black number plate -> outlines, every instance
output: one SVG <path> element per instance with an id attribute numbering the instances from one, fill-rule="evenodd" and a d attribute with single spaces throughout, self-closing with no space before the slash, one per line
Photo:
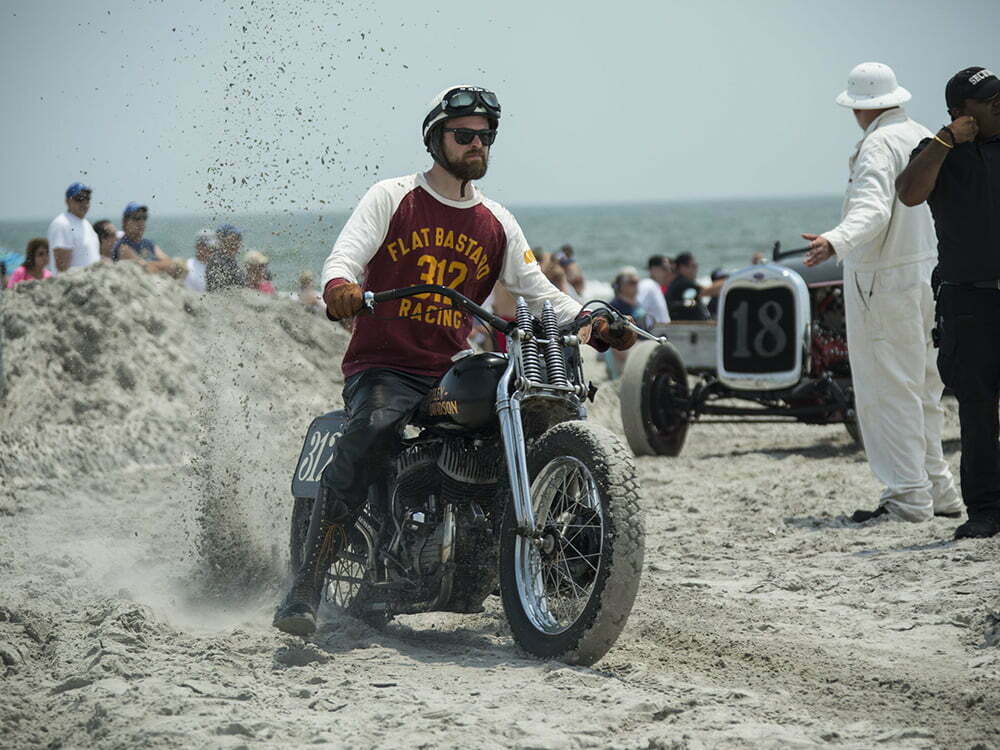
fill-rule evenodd
<path id="1" fill-rule="evenodd" d="M 726 371 L 736 373 L 753 373 L 786 372 L 795 367 L 795 348 L 798 343 L 794 335 L 795 323 L 795 303 L 792 290 L 784 287 L 757 290 L 742 288 L 733 289 L 726 293 L 723 350 L 723 363 Z"/>
<path id="2" fill-rule="evenodd" d="M 346 411 L 339 410 L 328 413 L 313 420 L 309 427 L 301 453 L 292 478 L 292 496 L 315 499 L 318 492 L 320 476 L 332 459 L 334 447 L 342 432 L 343 427 L 347 420 Z"/>

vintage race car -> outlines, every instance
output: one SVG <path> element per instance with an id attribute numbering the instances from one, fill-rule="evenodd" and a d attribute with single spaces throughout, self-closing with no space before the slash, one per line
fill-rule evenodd
<path id="1" fill-rule="evenodd" d="M 632 349 L 623 372 L 620 391 L 621 415 L 628 442 L 636 455 L 680 455 L 691 422 L 797 421 L 814 424 L 843 423 L 853 439 L 860 444 L 861 436 L 856 420 L 847 345 L 841 266 L 831 260 L 810 269 L 801 261 L 806 248 L 782 253 L 776 242 L 771 263 L 750 266 L 735 273 L 727 280 L 720 295 L 718 322 L 672 323 L 653 331 L 670 339 L 665 345 L 645 341 Z"/>

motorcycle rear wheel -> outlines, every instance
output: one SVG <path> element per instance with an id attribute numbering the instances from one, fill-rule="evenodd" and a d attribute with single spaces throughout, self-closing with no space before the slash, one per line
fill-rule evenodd
<path id="1" fill-rule="evenodd" d="M 500 578 L 502 603 L 516 643 L 525 651 L 539 658 L 556 658 L 571 664 L 591 665 L 604 656 L 618 638 L 630 614 L 639 585 L 644 554 L 644 527 L 640 511 L 634 465 L 626 448 L 609 430 L 576 421 L 555 425 L 528 447 L 528 468 L 536 520 L 536 539 L 517 534 L 513 508 L 508 506 L 501 529 Z"/>
<path id="2" fill-rule="evenodd" d="M 368 562 L 372 557 L 371 541 L 376 535 L 364 512 L 349 532 L 343 534 L 339 542 L 339 552 L 327 570 L 323 600 L 336 610 L 358 618 L 373 626 L 381 626 L 390 619 L 383 609 L 372 608 L 372 587 L 365 580 L 368 568 Z M 290 559 L 293 573 L 298 569 L 303 558 L 303 547 L 311 518 L 313 503 L 312 498 L 296 498 L 292 514 L 290 540 Z"/>

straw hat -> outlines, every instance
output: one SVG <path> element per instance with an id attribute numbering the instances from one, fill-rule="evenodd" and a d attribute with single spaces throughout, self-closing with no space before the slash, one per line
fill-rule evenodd
<path id="1" fill-rule="evenodd" d="M 256 250 L 250 250 L 244 257 L 244 261 L 247 265 L 256 266 L 263 266 L 268 264 L 269 258 L 261 252 Z"/>

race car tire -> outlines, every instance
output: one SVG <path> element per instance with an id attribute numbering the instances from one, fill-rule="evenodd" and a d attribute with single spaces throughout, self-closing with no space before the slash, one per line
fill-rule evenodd
<path id="1" fill-rule="evenodd" d="M 687 413 L 674 403 L 677 398 L 687 399 L 689 395 L 687 372 L 679 353 L 672 344 L 643 341 L 632 348 L 626 361 L 621 380 L 620 393 L 620 413 L 627 442 L 635 455 L 654 455 L 679 456 L 685 441 L 689 422 Z"/>

